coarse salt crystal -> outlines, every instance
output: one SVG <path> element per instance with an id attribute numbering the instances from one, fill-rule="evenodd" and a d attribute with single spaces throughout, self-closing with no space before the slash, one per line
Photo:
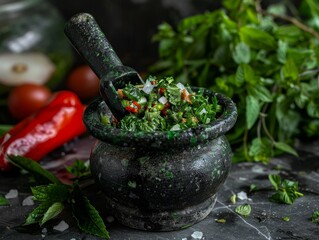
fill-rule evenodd
<path id="1" fill-rule="evenodd" d="M 203 233 L 198 231 L 196 231 L 190 236 L 193 237 L 195 239 L 202 239 L 203 235 Z"/>
<path id="2" fill-rule="evenodd" d="M 18 196 L 18 190 L 16 189 L 11 189 L 5 196 L 6 199 L 11 199 L 19 197 Z"/>
<path id="3" fill-rule="evenodd" d="M 155 86 L 156 85 L 152 85 L 150 81 L 147 80 L 142 90 L 147 94 L 150 94 Z"/>
<path id="4" fill-rule="evenodd" d="M 42 231 L 42 233 L 47 233 L 47 228 L 43 228 Z"/>
<path id="5" fill-rule="evenodd" d="M 62 232 L 69 228 L 69 226 L 66 222 L 62 220 L 59 224 L 53 227 L 53 229 L 58 231 Z"/>
<path id="6" fill-rule="evenodd" d="M 30 206 L 34 205 L 33 196 L 29 196 L 23 200 L 22 205 L 23 206 Z"/>
<path id="7" fill-rule="evenodd" d="M 247 200 L 248 199 L 247 194 L 246 192 L 242 191 L 238 193 L 237 194 L 238 199 L 243 200 Z"/>
<path id="8" fill-rule="evenodd" d="M 107 222 L 110 223 L 114 222 L 114 220 L 115 220 L 113 216 L 108 216 L 106 219 Z"/>

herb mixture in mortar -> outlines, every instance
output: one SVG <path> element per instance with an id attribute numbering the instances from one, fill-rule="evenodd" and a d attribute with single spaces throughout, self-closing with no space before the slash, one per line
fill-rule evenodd
<path id="1" fill-rule="evenodd" d="M 175 83 L 173 78 L 169 77 L 158 80 L 154 77 L 149 77 L 144 85 L 134 85 L 128 84 L 124 89 L 118 89 L 118 94 L 125 109 L 131 113 L 118 122 L 114 121 L 115 126 L 128 131 L 142 131 L 146 132 L 161 131 L 176 131 L 198 126 L 200 124 L 208 124 L 216 119 L 216 113 L 221 112 L 221 107 L 218 103 L 216 96 L 210 98 L 203 95 L 203 89 L 195 92 L 188 86 L 185 86 L 181 83 Z M 102 116 L 102 123 L 110 124 L 106 116 Z"/>

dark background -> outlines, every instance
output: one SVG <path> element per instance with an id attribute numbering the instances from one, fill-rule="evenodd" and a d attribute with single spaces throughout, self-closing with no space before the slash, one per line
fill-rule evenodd
<path id="1" fill-rule="evenodd" d="M 50 0 L 57 7 L 63 16 L 67 20 L 75 14 L 81 12 L 86 12 L 93 15 L 122 61 L 125 65 L 130 66 L 139 71 L 146 71 L 148 66 L 155 62 L 157 58 L 157 43 L 152 42 L 152 37 L 157 31 L 157 26 L 164 21 L 174 25 L 184 17 L 214 9 L 220 6 L 220 1 L 206 0 L 92 0 L 80 0 L 76 1 L 62 0 Z M 83 61 L 78 57 L 76 57 L 76 63 L 80 63 Z"/>

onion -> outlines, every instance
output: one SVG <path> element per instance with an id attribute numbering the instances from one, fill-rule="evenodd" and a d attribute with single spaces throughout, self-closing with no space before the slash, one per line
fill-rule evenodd
<path id="1" fill-rule="evenodd" d="M 150 81 L 147 80 L 142 90 L 147 94 L 150 94 L 155 86 L 156 85 L 152 85 Z"/>
<path id="2" fill-rule="evenodd" d="M 168 100 L 167 99 L 165 96 L 163 96 L 157 100 L 164 105 L 166 104 Z"/>
<path id="3" fill-rule="evenodd" d="M 181 130 L 180 125 L 179 124 L 175 124 L 170 130 L 171 131 L 176 131 Z"/>

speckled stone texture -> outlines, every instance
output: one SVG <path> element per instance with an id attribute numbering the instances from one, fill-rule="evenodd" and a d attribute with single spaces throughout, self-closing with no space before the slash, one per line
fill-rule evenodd
<path id="1" fill-rule="evenodd" d="M 230 167 L 232 153 L 228 142 L 224 134 L 234 125 L 237 115 L 236 108 L 233 102 L 220 94 L 216 94 L 219 101 L 223 108 L 222 115 L 213 123 L 186 130 L 149 133 L 139 132 L 129 132 L 101 124 L 99 117 L 101 112 L 108 114 L 107 107 L 101 100 L 97 100 L 88 107 L 84 117 L 84 122 L 93 136 L 99 139 L 93 147 L 91 157 L 91 171 L 96 181 L 106 196 L 106 204 L 113 212 L 118 221 L 127 226 L 138 229 L 156 231 L 168 231 L 186 228 L 203 219 L 211 212 L 216 201 L 216 193 L 227 177 Z M 215 93 L 206 90 L 205 94 L 212 97 Z"/>

